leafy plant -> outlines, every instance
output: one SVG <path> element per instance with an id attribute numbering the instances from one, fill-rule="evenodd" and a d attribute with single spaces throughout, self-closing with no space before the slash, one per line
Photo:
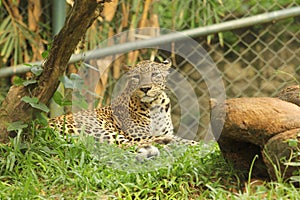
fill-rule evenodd
<path id="1" fill-rule="evenodd" d="M 7 131 L 19 131 L 23 129 L 23 128 L 27 128 L 28 126 L 28 124 L 24 124 L 24 122 L 18 121 L 16 122 L 14 122 L 10 123 L 8 127 L 7 126 Z"/>
<path id="2" fill-rule="evenodd" d="M 76 106 L 81 109 L 88 109 L 89 105 L 83 92 L 89 93 L 93 95 L 97 95 L 88 90 L 86 86 L 84 84 L 84 80 L 77 74 L 74 73 L 70 74 L 70 77 L 66 76 L 63 76 L 59 79 L 63 85 L 65 89 L 71 89 L 73 97 L 72 102 L 69 98 L 63 97 L 65 96 L 61 93 L 57 91 L 54 95 L 53 99 L 58 105 L 65 106 L 72 105 Z"/>
<path id="3" fill-rule="evenodd" d="M 32 65 L 30 70 L 36 77 L 40 76 L 43 70 L 42 66 L 37 65 L 33 65 L 33 67 Z"/>
<path id="4" fill-rule="evenodd" d="M 4 7 L 7 14 L 5 16 L 2 20 L 0 27 L 0 46 L 2 58 L 4 63 L 7 63 L 10 58 L 10 64 L 15 65 L 20 63 L 32 61 L 27 58 L 33 57 L 31 53 L 34 53 L 29 51 L 35 49 L 35 47 L 40 45 L 41 40 L 39 35 L 35 32 L 31 30 L 27 24 L 23 20 L 23 16 L 19 13 L 18 9 L 18 2 L 3 1 L 2 3 Z"/>
<path id="5" fill-rule="evenodd" d="M 26 65 L 30 67 L 31 67 L 30 70 L 32 72 L 33 76 L 27 79 L 26 80 L 18 76 L 15 76 L 13 79 L 13 84 L 19 86 L 21 85 L 26 86 L 33 84 L 34 84 L 38 81 L 35 78 L 39 76 L 42 73 L 43 69 L 41 66 L 37 65 L 24 64 Z"/>
<path id="6" fill-rule="evenodd" d="M 71 101 L 66 98 L 58 91 L 56 91 L 53 96 L 52 98 L 55 102 L 56 103 L 61 106 L 68 106 L 72 105 L 72 101 Z"/>
<path id="7" fill-rule="evenodd" d="M 26 96 L 20 99 L 23 101 L 24 101 L 24 102 L 29 104 L 34 108 L 38 109 L 47 113 L 48 111 L 49 113 L 49 108 L 44 104 L 38 101 L 40 100 L 36 97 L 31 97 L 33 98 Z"/>
<path id="8" fill-rule="evenodd" d="M 257 180 L 247 181 L 238 178 L 238 173 L 224 160 L 220 151 L 215 143 L 190 147 L 170 164 L 164 167 L 134 173 L 112 167 L 109 162 L 103 163 L 95 156 L 95 141 L 90 137 L 77 137 L 66 135 L 67 140 L 56 132 L 49 128 L 34 130 L 29 129 L 28 133 L 22 132 L 7 145 L 0 145 L 0 198 L 7 199 L 45 199 L 49 198 L 64 199 L 250 199 L 291 199 L 298 199 L 300 190 L 291 184 L 279 182 L 266 182 Z M 99 144 L 99 151 L 108 151 L 115 152 L 116 147 L 104 144 Z M 148 164 L 152 165 L 156 162 L 149 161 L 144 163 L 136 163 L 134 167 L 147 168 Z M 22 140 L 23 133 L 30 137 L 30 141 Z"/>
<path id="9" fill-rule="evenodd" d="M 299 185 L 300 181 L 300 142 L 296 139 L 291 139 L 287 140 L 288 145 L 293 149 L 291 157 L 283 164 L 290 167 L 298 167 L 299 169 L 294 171 L 294 175 L 290 177 L 291 182 L 298 183 Z M 300 137 L 300 131 L 298 134 L 298 137 Z"/>
<path id="10" fill-rule="evenodd" d="M 299 85 L 300 85 L 299 79 L 298 81 L 297 78 L 296 79 L 295 75 L 292 74 L 281 70 L 276 70 L 275 74 L 278 75 L 282 75 L 280 74 L 285 75 L 291 78 L 291 81 L 289 82 L 293 82 Z"/>

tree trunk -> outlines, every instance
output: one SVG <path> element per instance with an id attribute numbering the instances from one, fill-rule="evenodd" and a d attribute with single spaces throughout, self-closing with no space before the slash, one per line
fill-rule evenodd
<path id="1" fill-rule="evenodd" d="M 76 0 L 73 7 L 70 12 L 62 29 L 54 39 L 48 57 L 43 65 L 43 73 L 39 76 L 35 85 L 23 86 L 12 86 L 9 91 L 5 100 L 4 100 L 0 109 L 0 142 L 6 142 L 8 139 L 7 127 L 9 123 L 17 121 L 29 121 L 33 116 L 35 109 L 25 102 L 21 101 L 21 98 L 25 96 L 33 97 L 37 97 L 41 103 L 48 104 L 50 99 L 53 95 L 59 84 L 59 77 L 62 76 L 66 69 L 67 64 L 78 43 L 84 35 L 89 27 L 99 15 L 103 9 L 104 2 L 108 2 L 110 0 Z"/>

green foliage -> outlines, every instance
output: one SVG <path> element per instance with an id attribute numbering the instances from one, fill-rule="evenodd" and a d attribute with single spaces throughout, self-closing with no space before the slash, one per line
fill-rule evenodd
<path id="1" fill-rule="evenodd" d="M 31 80 L 25 80 L 22 84 L 25 86 L 32 85 L 30 84 L 34 84 L 38 81 L 34 80 L 30 79 Z"/>
<path id="2" fill-rule="evenodd" d="M 30 70 L 33 74 L 34 76 L 31 78 L 27 80 L 24 79 L 18 76 L 15 76 L 13 80 L 13 84 L 17 86 L 24 85 L 22 86 L 26 86 L 37 83 L 36 77 L 40 76 L 43 70 L 44 69 L 40 66 L 36 65 L 24 64 L 27 66 L 31 67 Z"/>
<path id="3" fill-rule="evenodd" d="M 298 167 L 298 170 L 295 170 L 292 177 L 290 177 L 291 182 L 300 183 L 300 142 L 296 139 L 289 139 L 285 142 L 287 142 L 290 148 L 291 147 L 293 149 L 291 157 L 284 163 L 287 166 L 294 167 Z M 299 138 L 300 136 L 300 131 L 298 134 Z"/>
<path id="4" fill-rule="evenodd" d="M 29 30 L 27 26 L 21 22 L 16 20 L 13 16 L 9 15 L 4 19 L 3 20 L 0 26 L 0 40 L 1 54 L 3 57 L 4 62 L 6 62 L 12 55 L 14 62 L 13 60 L 13 64 L 16 64 L 24 62 L 23 58 L 25 57 L 23 56 L 29 56 L 28 53 L 27 48 L 28 48 L 25 41 L 26 41 L 34 45 L 38 45 L 37 44 L 35 40 L 35 34 Z"/>
<path id="5" fill-rule="evenodd" d="M 292 74 L 281 70 L 276 70 L 275 73 L 277 75 L 285 75 L 291 78 L 291 81 L 289 81 L 293 84 L 295 84 L 295 83 L 299 85 L 300 85 L 299 79 L 298 81 L 296 77 L 295 76 L 295 75 Z"/>
<path id="6" fill-rule="evenodd" d="M 7 66 L 14 65 L 26 62 L 30 62 L 34 60 L 40 56 L 36 55 L 40 52 L 35 49 L 43 50 L 43 46 L 49 38 L 50 33 L 49 30 L 50 22 L 48 25 L 43 23 L 42 19 L 29 20 L 29 13 L 24 12 L 27 8 L 28 5 L 26 1 L 22 2 L 12 0 L 0 2 L 0 43 L 0 51 L 2 62 L 6 64 Z M 37 9 L 35 15 L 40 11 Z M 36 27 L 38 28 L 31 28 Z"/>
<path id="7" fill-rule="evenodd" d="M 70 79 L 68 76 L 63 76 L 59 78 L 61 79 L 59 79 L 63 84 L 65 88 L 74 89 L 83 89 L 85 88 L 83 79 L 77 74 L 73 73 L 70 75 Z"/>
<path id="8" fill-rule="evenodd" d="M 25 122 L 18 121 L 16 122 L 14 122 L 10 123 L 7 129 L 7 131 L 21 131 L 23 129 L 28 127 L 28 125 L 26 124 L 23 123 Z"/>
<path id="9" fill-rule="evenodd" d="M 48 58 L 50 50 L 52 46 L 49 44 L 47 46 L 47 50 L 43 51 L 42 54 L 41 54 L 43 59 L 44 59 Z"/>
<path id="10" fill-rule="evenodd" d="M 25 80 L 22 78 L 18 76 L 16 76 L 15 78 L 14 76 L 13 83 L 14 85 L 19 86 L 24 85 L 22 86 L 27 86 L 31 84 L 35 84 L 37 81 L 33 79 Z"/>
<path id="11" fill-rule="evenodd" d="M 32 73 L 36 76 L 40 76 L 43 70 L 43 68 L 42 67 L 38 65 L 35 65 L 30 68 L 32 69 L 30 69 Z"/>
<path id="12" fill-rule="evenodd" d="M 196 196 L 206 189 L 206 185 L 210 185 L 216 191 L 221 191 L 228 193 L 220 187 L 218 177 L 222 173 L 216 173 L 215 169 L 223 168 L 224 176 L 233 172 L 222 165 L 223 161 L 218 152 L 203 158 L 198 158 L 197 154 L 192 156 L 195 150 L 187 151 L 186 157 L 182 157 L 171 166 L 143 173 L 129 173 L 112 168 L 99 162 L 87 147 L 90 142 L 83 138 L 78 138 L 68 137 L 69 143 L 50 129 L 44 129 L 36 132 L 28 142 L 21 141 L 19 136 L 11 141 L 11 145 L 7 146 L 0 146 L 0 167 L 1 180 L 0 187 L 0 196 L 13 199 L 24 198 L 47 198 L 51 197 L 72 199 L 77 198 L 87 198 L 100 199 L 105 197 L 118 198 L 137 198 L 148 199 L 157 197 L 161 199 L 170 198 L 177 198 L 181 199 L 190 196 Z M 204 166 L 212 164 L 210 171 Z M 220 159 L 216 163 L 212 159 Z M 236 178 L 231 175 L 232 179 Z"/>
<path id="13" fill-rule="evenodd" d="M 297 147 L 298 145 L 298 140 L 296 139 L 290 139 L 287 141 L 289 146 L 292 147 Z"/>
<path id="14" fill-rule="evenodd" d="M 23 97 L 20 99 L 26 103 L 30 104 L 32 107 L 40 110 L 47 113 L 48 111 L 49 113 L 49 108 L 44 104 L 38 101 L 40 100 L 36 97 L 31 97 L 33 98 L 26 96 L 24 97 Z"/>
<path id="15" fill-rule="evenodd" d="M 271 199 L 275 196 L 279 199 L 298 199 L 298 189 L 291 184 L 279 182 L 271 182 L 249 187 L 243 187 L 244 183 L 249 181 L 236 178 L 240 175 L 224 160 L 216 144 L 211 142 L 208 146 L 203 144 L 188 148 L 170 164 L 160 168 L 149 167 L 155 160 L 134 164 L 151 170 L 136 172 L 131 172 L 113 166 L 106 162 L 101 162 L 95 154 L 94 147 L 95 142 L 92 137 L 74 136 L 68 136 L 64 138 L 50 128 L 36 129 L 32 126 L 28 132 L 19 131 L 18 135 L 7 145 L 0 145 L 0 198 L 13 199 L 125 199 L 261 199 L 265 198 Z M 118 148 L 114 146 L 102 144 L 98 146 L 100 150 L 104 149 L 113 152 Z M 119 149 L 117 150 L 132 152 L 134 148 L 126 150 Z M 23 135 L 27 135 L 27 139 L 22 141 Z"/>
<path id="16" fill-rule="evenodd" d="M 72 73 L 70 76 L 70 78 L 67 76 L 63 76 L 59 78 L 64 87 L 64 88 L 73 90 L 72 94 L 74 99 L 71 101 L 63 96 L 61 93 L 57 92 L 55 93 L 55 97 L 53 97 L 55 102 L 60 105 L 73 105 L 78 107 L 79 108 L 87 109 L 88 107 L 89 106 L 87 100 L 86 102 L 86 97 L 81 93 L 84 91 L 88 91 L 87 87 L 84 84 L 84 80 L 77 74 Z"/>
<path id="17" fill-rule="evenodd" d="M 67 99 L 58 91 L 56 91 L 53 96 L 52 98 L 55 102 L 56 103 L 61 106 L 68 106 L 72 105 L 72 101 L 71 101 Z"/>
<path id="18" fill-rule="evenodd" d="M 24 85 L 22 84 L 26 81 L 18 76 L 16 76 L 15 78 L 14 76 L 13 83 L 13 84 L 17 86 Z"/>

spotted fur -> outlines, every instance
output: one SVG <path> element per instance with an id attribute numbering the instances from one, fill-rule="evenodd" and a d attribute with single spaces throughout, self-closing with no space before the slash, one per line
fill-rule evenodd
<path id="1" fill-rule="evenodd" d="M 137 66 L 130 70 L 126 73 L 127 79 L 126 87 L 120 96 L 113 100 L 110 106 L 98 108 L 91 111 L 84 111 L 72 114 L 62 116 L 49 120 L 49 125 L 61 131 L 61 133 L 76 134 L 83 132 L 94 137 L 97 141 L 102 142 L 115 143 L 121 145 L 131 145 L 135 144 L 142 145 L 156 143 L 168 144 L 174 142 L 180 142 L 194 144 L 197 142 L 183 139 L 173 135 L 173 125 L 171 119 L 171 109 L 170 100 L 165 91 L 167 77 L 171 64 L 168 60 L 161 63 L 146 60 L 138 63 Z"/>

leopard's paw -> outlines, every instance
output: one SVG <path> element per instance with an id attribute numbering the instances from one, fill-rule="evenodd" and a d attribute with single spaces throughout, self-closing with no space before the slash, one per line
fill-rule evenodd
<path id="1" fill-rule="evenodd" d="M 160 156 L 160 152 L 158 148 L 152 145 L 147 145 L 140 147 L 137 151 L 137 153 L 136 160 L 140 162 L 142 162 L 146 160 L 147 159 L 149 159 Z"/>

